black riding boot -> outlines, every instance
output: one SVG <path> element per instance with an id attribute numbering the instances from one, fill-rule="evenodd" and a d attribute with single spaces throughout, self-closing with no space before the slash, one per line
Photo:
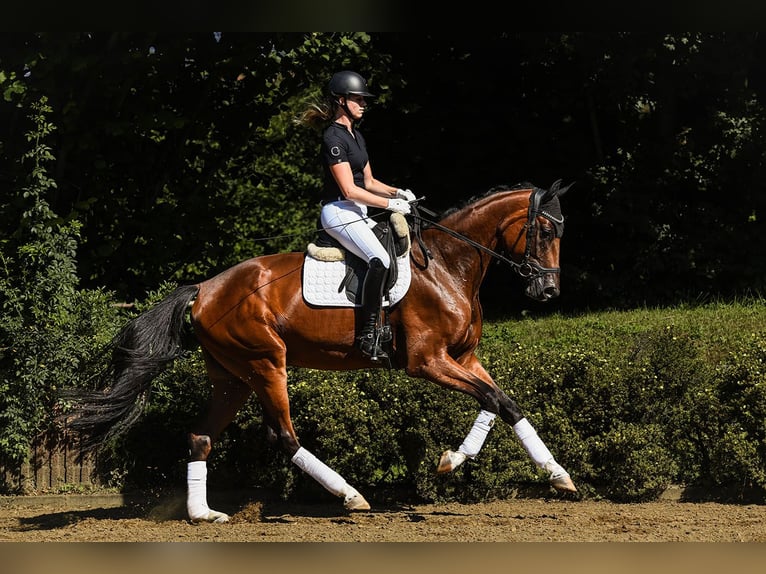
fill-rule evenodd
<path id="1" fill-rule="evenodd" d="M 363 354 L 375 361 L 388 358 L 387 354 L 381 347 L 379 343 L 379 334 L 377 329 L 382 303 L 382 294 L 387 270 L 379 258 L 374 258 L 370 261 L 361 292 L 362 302 L 361 312 L 362 322 L 361 332 L 357 339 L 359 347 Z"/>

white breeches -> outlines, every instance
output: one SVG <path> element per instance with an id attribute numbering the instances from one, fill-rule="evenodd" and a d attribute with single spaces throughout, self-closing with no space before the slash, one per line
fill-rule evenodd
<path id="1" fill-rule="evenodd" d="M 377 238 L 372 230 L 375 224 L 373 220 L 368 218 L 366 206 L 361 206 L 350 200 L 341 200 L 325 204 L 321 209 L 320 217 L 323 228 L 346 249 L 369 263 L 371 259 L 376 258 L 380 259 L 386 269 L 390 268 L 390 258 L 386 250 Z"/>

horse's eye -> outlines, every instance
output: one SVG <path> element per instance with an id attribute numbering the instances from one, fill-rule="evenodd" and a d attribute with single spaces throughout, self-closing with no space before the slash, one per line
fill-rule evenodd
<path id="1" fill-rule="evenodd" d="M 555 237 L 553 226 L 543 225 L 540 229 L 540 234 L 541 238 L 547 241 L 551 240 Z"/>

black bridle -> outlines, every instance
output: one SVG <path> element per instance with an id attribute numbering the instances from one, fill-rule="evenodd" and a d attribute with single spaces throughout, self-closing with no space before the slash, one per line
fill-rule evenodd
<path id="1" fill-rule="evenodd" d="M 516 273 L 524 279 L 533 280 L 550 273 L 560 274 L 560 267 L 544 267 L 532 258 L 531 246 L 535 236 L 537 225 L 536 220 L 539 215 L 551 221 L 555 225 L 563 225 L 563 216 L 558 218 L 542 209 L 540 205 L 543 196 L 547 191 L 539 188 L 534 188 L 530 195 L 527 222 L 524 227 L 526 231 L 526 243 L 524 256 L 522 261 L 518 263 L 453 230 L 421 216 L 420 211 L 424 212 L 433 217 L 435 213 L 419 205 L 415 202 L 411 203 L 413 219 L 415 220 L 415 228 L 413 233 L 425 258 L 425 266 L 427 267 L 429 259 L 433 258 L 432 254 L 424 244 L 420 235 L 421 227 L 421 222 L 426 222 L 430 225 L 470 245 L 511 266 Z M 419 202 L 425 198 L 419 198 Z"/>

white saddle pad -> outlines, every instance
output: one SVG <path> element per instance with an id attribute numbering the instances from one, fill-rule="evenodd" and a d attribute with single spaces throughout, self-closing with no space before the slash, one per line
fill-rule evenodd
<path id="1" fill-rule="evenodd" d="M 338 292 L 339 287 L 346 274 L 346 266 L 344 261 L 321 261 L 307 254 L 305 258 L 302 281 L 303 295 L 307 303 L 318 306 L 357 307 L 361 304 L 349 301 L 345 291 L 345 287 Z M 409 250 L 404 255 L 397 257 L 398 275 L 396 283 L 389 293 L 389 297 L 384 299 L 383 306 L 387 307 L 396 303 L 405 295 L 409 288 L 411 281 L 411 271 L 409 255 Z"/>

